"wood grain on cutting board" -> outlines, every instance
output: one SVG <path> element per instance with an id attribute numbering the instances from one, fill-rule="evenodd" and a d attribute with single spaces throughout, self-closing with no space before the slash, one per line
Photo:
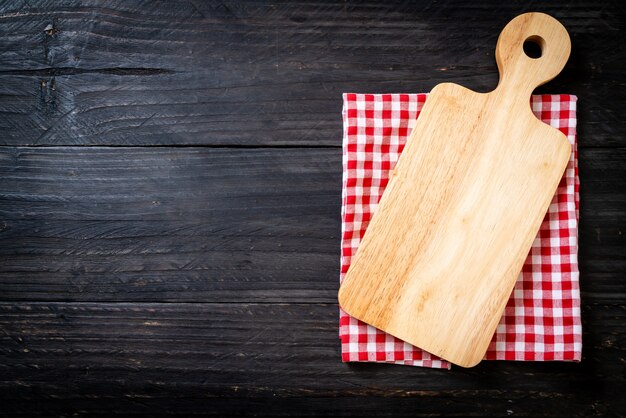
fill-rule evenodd
<path id="1" fill-rule="evenodd" d="M 466 368 L 477 364 L 483 357 L 526 257 L 569 159 L 572 147 L 562 133 L 538 120 L 531 112 L 529 102 L 532 91 L 558 74 L 569 57 L 570 43 L 566 29 L 549 15 L 528 12 L 512 20 L 501 33 L 496 50 L 501 82 L 493 92 L 481 94 L 452 83 L 440 84 L 433 89 L 420 115 L 339 292 L 340 305 L 351 315 L 410 343 Z M 541 57 L 534 59 L 524 54 L 523 43 L 528 40 L 538 43 L 543 51 Z"/>

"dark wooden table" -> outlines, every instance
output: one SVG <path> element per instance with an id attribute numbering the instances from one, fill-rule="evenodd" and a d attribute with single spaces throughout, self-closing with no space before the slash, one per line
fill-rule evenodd
<path id="1" fill-rule="evenodd" d="M 514 4 L 504 1 L 375 2 L 57 1 L 17 0 L 0 3 L 0 411 L 7 416 L 46 414 L 62 416 L 144 414 L 395 416 L 446 415 L 578 416 L 626 414 L 626 244 L 626 127 L 625 120 L 626 16 L 623 2 L 581 1 Z M 439 82 L 454 81 L 481 92 L 494 88 L 498 78 L 493 53 L 499 31 L 513 16 L 528 10 L 547 12 L 560 19 L 570 32 L 574 51 L 562 75 L 538 91 L 578 94 L 581 190 L 580 259 L 584 334 L 582 363 L 485 362 L 474 369 L 435 370 L 400 366 L 341 363 L 336 298 L 339 273 L 342 92 L 426 92 Z"/>

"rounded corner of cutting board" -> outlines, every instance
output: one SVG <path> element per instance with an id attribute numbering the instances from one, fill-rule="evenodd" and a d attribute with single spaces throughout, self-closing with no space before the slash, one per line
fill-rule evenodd
<path id="1" fill-rule="evenodd" d="M 572 150 L 572 144 L 564 133 L 558 129 L 538 119 L 534 114 L 530 113 L 530 117 L 532 118 L 533 122 L 538 128 L 541 133 L 539 136 L 544 141 L 546 137 L 558 142 L 557 147 L 560 153 L 558 162 L 569 161 Z"/>
<path id="2" fill-rule="evenodd" d="M 342 284 L 339 289 L 338 294 L 338 303 L 340 308 L 347 313 L 351 315 L 350 312 L 350 308 L 348 307 L 349 303 L 346 294 L 346 287 Z M 344 283 L 345 285 L 345 280 Z"/>
<path id="3" fill-rule="evenodd" d="M 559 130 L 558 129 L 559 136 L 559 140 L 561 143 L 560 147 L 563 151 L 562 150 L 563 154 L 561 158 L 567 163 L 570 159 L 572 152 L 572 145 L 565 134 Z"/>
<path id="4" fill-rule="evenodd" d="M 453 364 L 465 368 L 471 368 L 476 366 L 483 361 L 488 350 L 488 346 L 491 341 L 491 337 L 485 340 L 488 343 L 481 342 L 479 347 L 472 345 L 473 349 L 441 349 L 441 345 L 433 345 L 431 340 L 418 337 L 395 334 L 391 332 L 395 337 L 407 342 L 412 345 Z"/>
<path id="5" fill-rule="evenodd" d="M 481 356 L 476 358 L 474 357 L 470 359 L 465 359 L 461 361 L 459 361 L 447 360 L 452 363 L 464 368 L 471 368 L 476 366 L 481 363 L 484 357 L 484 355 Z"/>
<path id="6" fill-rule="evenodd" d="M 346 286 L 346 281 L 345 278 L 342 285 L 341 283 L 338 293 L 338 300 L 339 308 L 352 317 L 360 321 L 365 322 L 373 326 L 368 319 L 372 319 L 367 316 L 367 312 L 363 312 L 358 300 L 353 293 L 347 290 L 350 286 Z"/>

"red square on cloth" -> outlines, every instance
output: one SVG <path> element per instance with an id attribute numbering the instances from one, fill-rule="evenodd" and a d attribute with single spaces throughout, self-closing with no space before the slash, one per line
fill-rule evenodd
<path id="1" fill-rule="evenodd" d="M 536 95 L 531 98 L 531 108 L 538 118 L 564 133 L 572 145 L 570 161 L 528 256 L 485 356 L 486 360 L 524 360 L 536 361 L 559 360 L 579 361 L 581 357 L 582 338 L 577 250 L 579 187 L 576 140 L 576 95 Z M 428 94 L 343 94 L 343 167 L 341 280 L 343 279 L 387 184 L 390 172 L 394 167 Z M 450 363 L 349 316 L 346 312 L 340 309 L 340 333 L 343 362 L 362 361 L 391 363 L 438 368 L 450 368 Z"/>

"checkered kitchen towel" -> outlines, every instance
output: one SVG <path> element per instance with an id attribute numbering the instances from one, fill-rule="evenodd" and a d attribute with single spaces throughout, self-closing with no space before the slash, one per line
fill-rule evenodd
<path id="1" fill-rule="evenodd" d="M 536 116 L 546 123 L 562 131 L 572 144 L 572 153 L 567 169 L 531 249 L 486 355 L 486 360 L 566 360 L 579 361 L 581 357 L 582 337 L 580 314 L 579 277 L 577 262 L 577 228 L 579 199 L 578 190 L 579 186 L 576 143 L 576 97 L 571 95 L 538 95 L 531 98 L 531 106 Z M 341 272 L 342 281 L 387 184 L 389 175 L 401 153 L 412 126 L 427 98 L 427 94 L 344 94 L 342 239 Z M 449 363 L 360 321 L 340 310 L 340 333 L 343 361 L 364 361 L 393 363 L 438 368 L 450 368 Z"/>

